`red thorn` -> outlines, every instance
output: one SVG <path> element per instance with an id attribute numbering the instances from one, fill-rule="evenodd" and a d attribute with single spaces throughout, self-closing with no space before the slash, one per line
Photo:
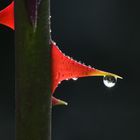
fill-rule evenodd
<path id="1" fill-rule="evenodd" d="M 11 3 L 11 4 L 1 11 L 0 12 L 0 24 L 2 24 L 9 27 L 14 30 L 14 2 Z"/>
<path id="2" fill-rule="evenodd" d="M 61 84 L 61 81 L 70 79 L 74 79 L 74 80 L 81 77 L 94 76 L 103 76 L 110 75 L 115 77 L 118 78 L 122 79 L 123 78 L 115 74 L 99 70 L 96 69 L 89 66 L 87 66 L 84 64 L 82 64 L 74 60 L 68 56 L 66 56 L 60 51 L 55 42 L 52 42 L 51 45 L 51 50 L 52 64 L 51 68 L 52 72 L 51 78 L 52 76 L 52 82 L 51 86 L 52 95 L 60 82 Z"/>
<path id="3" fill-rule="evenodd" d="M 74 60 L 69 57 L 64 55 L 59 49 L 54 42 L 52 42 L 51 47 L 52 66 L 52 85 L 51 90 L 52 88 L 52 92 L 53 94 L 56 88 L 60 82 L 67 79 L 71 79 L 76 78 L 89 76 L 89 72 L 90 73 L 94 71 L 96 71 L 96 69 L 90 67 L 80 63 Z"/>

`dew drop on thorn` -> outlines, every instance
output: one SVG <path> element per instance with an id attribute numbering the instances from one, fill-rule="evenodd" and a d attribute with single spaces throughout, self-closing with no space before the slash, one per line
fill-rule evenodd
<path id="1" fill-rule="evenodd" d="M 103 77 L 103 82 L 106 87 L 110 88 L 114 87 L 117 81 L 117 78 L 113 76 L 109 75 Z"/>
<path id="2" fill-rule="evenodd" d="M 79 78 L 71 78 L 75 81 Z"/>

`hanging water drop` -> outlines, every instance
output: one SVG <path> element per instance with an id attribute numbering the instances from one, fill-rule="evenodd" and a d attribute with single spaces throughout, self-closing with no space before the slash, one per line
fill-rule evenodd
<path id="1" fill-rule="evenodd" d="M 79 78 L 71 78 L 75 81 Z"/>
<path id="2" fill-rule="evenodd" d="M 114 87 L 117 81 L 117 78 L 113 76 L 109 75 L 103 77 L 103 82 L 106 87 L 110 88 Z"/>

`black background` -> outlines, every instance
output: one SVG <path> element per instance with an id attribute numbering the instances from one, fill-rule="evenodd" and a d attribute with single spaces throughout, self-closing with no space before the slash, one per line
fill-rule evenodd
<path id="1" fill-rule="evenodd" d="M 62 83 L 57 89 L 55 93 L 55 96 L 68 102 L 69 106 L 57 107 L 53 107 L 52 128 L 52 139 L 55 140 L 140 140 L 140 100 L 139 81 L 140 63 L 139 65 L 140 55 L 140 10 L 138 1 L 122 0 L 51 0 L 52 30 L 52 37 L 54 41 L 56 41 L 60 49 L 66 54 L 79 61 L 81 61 L 91 65 L 96 68 L 112 72 L 118 74 L 124 78 L 123 80 L 119 80 L 116 86 L 111 89 L 106 88 L 103 84 L 101 77 L 86 78 L 82 78 L 75 81 L 70 80 Z M 10 29 L 4 26 L 0 25 L 0 103 L 0 140 L 14 140 L 15 127 L 14 124 L 14 50 L 14 32 Z M 0 0 L 0 9 L 2 9 L 11 2 L 7 0 Z"/>

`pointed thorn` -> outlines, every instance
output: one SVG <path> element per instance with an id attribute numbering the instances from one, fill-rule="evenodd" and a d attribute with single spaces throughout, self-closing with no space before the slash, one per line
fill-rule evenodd
<path id="1" fill-rule="evenodd" d="M 67 102 L 63 101 L 52 96 L 52 104 L 53 106 L 58 105 L 63 105 L 67 106 L 69 104 Z"/>
<path id="2" fill-rule="evenodd" d="M 108 72 L 103 71 L 96 69 L 94 71 L 89 73 L 88 75 L 91 76 L 105 76 L 109 75 L 115 77 L 116 78 L 123 79 L 121 76 Z"/>
<path id="3" fill-rule="evenodd" d="M 4 9 L 0 11 L 0 24 L 2 24 L 9 27 L 10 28 L 14 30 L 14 2 L 13 2 Z"/>

